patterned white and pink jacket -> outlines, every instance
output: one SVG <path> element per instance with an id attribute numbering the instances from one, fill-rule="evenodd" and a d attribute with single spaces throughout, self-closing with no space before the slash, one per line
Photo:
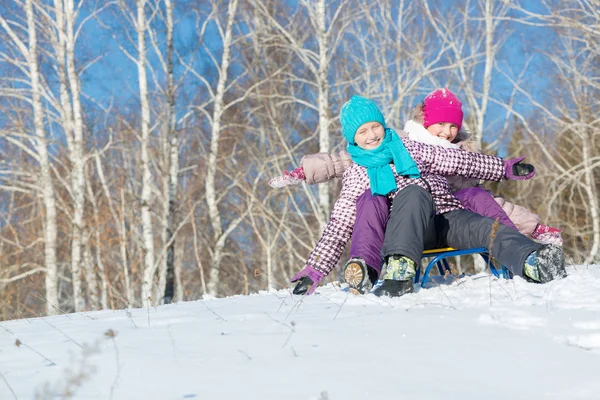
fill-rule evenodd
<path id="1" fill-rule="evenodd" d="M 398 190 L 387 195 L 392 200 L 399 191 L 412 183 L 422 187 L 430 192 L 435 203 L 437 215 L 454 210 L 463 208 L 461 204 L 453 195 L 445 175 L 454 175 L 491 181 L 500 181 L 505 178 L 505 169 L 503 159 L 498 157 L 469 152 L 458 149 L 450 149 L 409 140 L 408 138 L 401 138 L 410 155 L 417 164 L 421 177 L 416 179 L 412 179 L 396 174 L 392 163 Z M 364 193 L 370 186 L 366 168 L 353 163 L 344 173 L 340 195 L 333 208 L 328 224 L 315 248 L 310 254 L 306 264 L 327 275 L 334 269 L 352 233 L 356 216 L 356 204 L 358 197 Z"/>

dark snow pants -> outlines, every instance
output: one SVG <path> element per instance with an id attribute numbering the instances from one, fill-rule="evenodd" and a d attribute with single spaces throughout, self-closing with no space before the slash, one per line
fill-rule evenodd
<path id="1" fill-rule="evenodd" d="M 403 189 L 396 195 L 387 225 L 381 255 L 385 257 L 395 254 L 407 256 L 418 264 L 421 259 L 423 250 L 436 248 L 451 247 L 458 249 L 464 249 L 482 247 L 490 248 L 493 219 L 479 215 L 467 210 L 455 210 L 436 216 L 435 204 L 430 193 L 421 187 L 414 185 L 410 185 Z M 491 254 L 493 258 L 505 266 L 515 275 L 522 276 L 523 266 L 527 256 L 542 246 L 514 229 L 499 223 L 491 248 Z"/>

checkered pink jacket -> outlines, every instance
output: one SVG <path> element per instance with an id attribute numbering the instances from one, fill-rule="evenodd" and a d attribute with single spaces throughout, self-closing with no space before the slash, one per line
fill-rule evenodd
<path id="1" fill-rule="evenodd" d="M 393 199 L 399 190 L 411 184 L 415 184 L 422 187 L 431 193 L 439 214 L 463 208 L 461 204 L 453 195 L 447 180 L 442 176 L 449 175 L 455 175 L 492 181 L 499 181 L 505 178 L 504 160 L 498 157 L 469 152 L 457 149 L 450 149 L 409 140 L 408 138 L 401 138 L 410 155 L 417 164 L 421 177 L 416 179 L 412 179 L 395 174 L 398 191 L 388 194 L 389 199 Z M 356 216 L 356 204 L 358 197 L 370 187 L 369 179 L 365 167 L 353 163 L 344 173 L 342 187 L 340 195 L 333 208 L 328 224 L 315 248 L 311 253 L 306 264 L 327 275 L 334 269 L 352 233 Z"/>

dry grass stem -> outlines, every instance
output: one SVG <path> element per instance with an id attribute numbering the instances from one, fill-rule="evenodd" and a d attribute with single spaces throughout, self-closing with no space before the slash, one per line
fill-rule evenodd
<path id="1" fill-rule="evenodd" d="M 18 398 L 15 393 L 11 386 L 6 379 L 2 373 L 0 371 L 0 376 L 5 383 L 6 385 L 9 389 L 13 396 L 15 400 L 18 400 Z"/>
<path id="2" fill-rule="evenodd" d="M 22 346 L 30 350 L 38 355 L 48 362 L 48 366 L 56 366 L 57 364 L 52 361 L 45 356 L 43 354 L 24 343 L 18 339 L 16 339 L 15 344 L 16 346 L 20 348 Z"/>
<path id="3" fill-rule="evenodd" d="M 218 314 L 208 306 L 205 302 L 201 300 L 200 303 L 205 307 L 213 314 L 219 318 L 221 320 L 225 322 L 227 322 L 227 320 L 223 317 Z"/>
<path id="4" fill-rule="evenodd" d="M 75 344 L 82 349 L 83 349 L 83 346 L 71 337 L 61 330 L 51 323 L 49 322 L 44 318 L 42 318 L 43 323 L 44 322 L 60 333 L 64 336 L 70 341 Z"/>
<path id="5" fill-rule="evenodd" d="M 490 273 L 489 278 L 489 296 L 490 306 L 492 306 L 492 284 L 491 269 L 490 264 L 492 263 L 493 251 L 493 243 L 500 225 L 499 218 L 496 218 L 492 225 L 490 236 L 490 243 L 488 247 L 488 272 Z"/>
<path id="6" fill-rule="evenodd" d="M 109 329 L 104 333 L 105 337 L 111 340 L 114 346 L 115 350 L 115 355 L 117 370 L 115 378 L 111 386 L 110 393 L 110 399 L 112 399 L 120 377 L 121 366 L 120 361 L 119 350 L 116 341 L 117 332 L 112 329 Z"/>

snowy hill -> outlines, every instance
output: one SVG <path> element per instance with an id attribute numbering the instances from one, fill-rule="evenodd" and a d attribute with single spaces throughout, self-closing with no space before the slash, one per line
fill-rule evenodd
<path id="1" fill-rule="evenodd" d="M 445 283 L 396 299 L 349 295 L 332 284 L 319 289 L 313 297 L 290 296 L 290 290 L 176 304 L 154 308 L 95 312 L 1 322 L 0 327 L 0 399 L 67 398 L 70 392 L 75 399 L 338 399 L 600 399 L 600 266 L 571 266 L 569 278 L 545 285 L 529 284 L 519 278 L 509 281 L 479 275 Z"/>

